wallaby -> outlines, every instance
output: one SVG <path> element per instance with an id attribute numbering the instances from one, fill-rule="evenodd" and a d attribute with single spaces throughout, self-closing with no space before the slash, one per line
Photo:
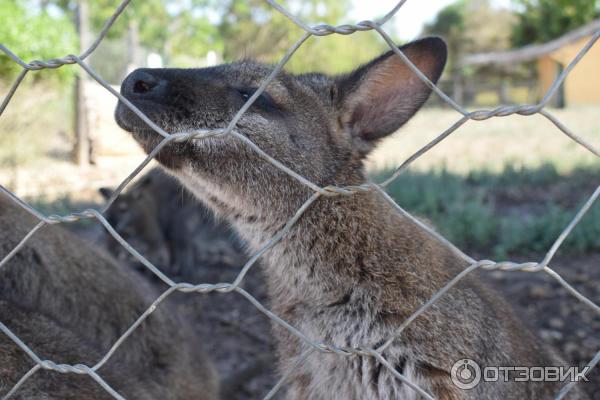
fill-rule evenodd
<path id="1" fill-rule="evenodd" d="M 0 320 L 43 360 L 51 360 L 59 364 L 84 364 L 90 367 L 99 362 L 115 343 L 158 296 L 141 275 L 118 265 L 107 256 L 58 226 L 45 226 L 33 235 L 26 243 L 0 270 Z M 110 386 L 127 399 L 218 400 L 218 379 L 215 370 L 201 349 L 200 339 L 194 336 L 185 322 L 179 319 L 166 300 L 126 340 L 97 372 Z M 39 399 L 82 400 L 114 399 L 92 377 L 73 373 L 64 374 L 42 369 L 33 374 L 14 394 L 10 399 L 29 400 Z M 4 258 L 39 221 L 7 199 L 0 195 L 0 259 Z M 8 337 L 0 332 L 0 398 L 4 397 L 13 387 L 36 363 Z"/>
<path id="2" fill-rule="evenodd" d="M 343 347 L 376 348 L 394 335 L 400 324 L 466 266 L 465 262 L 406 218 L 397 214 L 378 193 L 368 190 L 348 196 L 323 196 L 310 206 L 285 237 L 261 257 L 274 312 L 313 340 Z M 236 124 L 236 129 L 271 156 L 318 185 L 360 185 L 367 180 L 362 162 L 379 140 L 402 126 L 424 103 L 431 91 L 392 50 L 346 75 L 332 77 L 317 73 L 294 75 L 281 72 Z M 388 363 L 437 399 L 551 399 L 564 383 L 499 381 L 482 383 L 470 390 L 459 389 L 451 381 L 451 368 L 456 361 L 469 357 L 482 366 L 561 366 L 565 363 L 531 334 L 514 315 L 505 301 L 471 275 L 464 279 L 406 328 L 382 354 Z M 158 153 L 156 159 L 217 213 L 228 219 L 254 252 L 262 248 L 314 192 L 258 155 L 248 144 L 231 136 L 214 137 L 171 144 Z M 140 69 L 131 73 L 122 84 L 121 93 L 158 125 L 170 133 L 209 128 L 223 129 L 274 68 L 257 62 L 244 61 L 200 69 Z M 335 400 L 362 399 L 414 399 L 420 396 L 372 357 L 316 353 L 297 367 L 293 362 L 310 346 L 275 323 L 281 372 L 290 372 L 288 399 Z M 446 62 L 446 44 L 439 38 L 425 38 L 399 48 L 433 83 L 437 81 Z M 149 152 L 163 139 L 121 102 L 116 109 L 116 121 Z M 568 398 L 585 398 L 577 385 Z"/>
<path id="3" fill-rule="evenodd" d="M 156 167 L 144 175 L 125 192 L 120 194 L 106 213 L 107 220 L 124 239 L 172 279 L 183 279 L 189 282 L 198 282 L 198 279 L 212 280 L 211 271 L 220 270 L 228 266 L 238 266 L 244 262 L 246 258 L 240 243 L 227 223 L 216 218 L 211 211 L 193 199 L 191 195 L 176 179 Z M 110 254 L 138 267 L 144 271 L 148 270 L 108 234 L 108 247 Z M 103 188 L 99 190 L 107 200 L 113 193 L 113 189 Z"/>

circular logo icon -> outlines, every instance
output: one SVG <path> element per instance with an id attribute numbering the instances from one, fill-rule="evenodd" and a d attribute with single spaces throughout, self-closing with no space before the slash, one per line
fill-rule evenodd
<path id="1" fill-rule="evenodd" d="M 478 364 L 474 361 L 470 359 L 461 359 L 452 365 L 451 374 L 451 378 L 455 386 L 461 389 L 466 390 L 472 389 L 478 385 L 481 379 L 481 370 Z"/>

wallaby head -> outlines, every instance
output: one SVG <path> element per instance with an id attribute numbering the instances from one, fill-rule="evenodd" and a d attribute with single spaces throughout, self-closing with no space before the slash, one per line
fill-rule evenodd
<path id="1" fill-rule="evenodd" d="M 297 75 L 281 72 L 237 123 L 236 130 L 248 138 L 268 154 L 318 185 L 350 185 L 364 182 L 363 160 L 379 139 L 396 131 L 424 104 L 431 90 L 393 51 L 388 52 L 348 74 L 334 77 L 318 73 Z M 274 68 L 251 60 L 201 69 L 138 69 L 123 82 L 121 92 L 154 122 L 170 133 L 209 128 L 224 128 Z M 307 190 L 260 157 L 247 145 L 232 137 L 194 140 L 190 143 L 170 144 L 156 158 L 180 177 L 185 176 L 194 181 L 191 190 L 222 212 L 251 213 L 259 216 L 266 207 L 273 207 L 287 217 L 306 196 L 294 196 Z M 434 83 L 439 79 L 446 60 L 446 45 L 440 38 L 426 38 L 400 47 L 401 51 Z M 116 111 L 116 120 L 122 128 L 132 132 L 135 137 L 149 152 L 161 138 L 121 102 Z"/>
<path id="2" fill-rule="evenodd" d="M 153 263 L 161 268 L 167 268 L 171 263 L 171 257 L 166 237 L 160 224 L 159 213 L 161 205 L 150 190 L 155 179 L 154 175 L 146 175 L 132 189 L 116 198 L 106 215 L 107 220 L 119 234 Z M 115 240 L 109 235 L 107 244 L 111 254 L 118 255 L 119 260 L 125 260 L 138 265 L 138 261 Z M 110 198 L 114 192 L 109 188 L 101 188 L 100 193 L 106 200 Z M 140 262 L 141 271 L 147 271 Z"/>

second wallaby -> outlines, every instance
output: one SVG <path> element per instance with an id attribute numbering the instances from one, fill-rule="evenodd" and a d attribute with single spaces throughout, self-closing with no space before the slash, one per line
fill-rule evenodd
<path id="1" fill-rule="evenodd" d="M 376 348 L 394 335 L 401 323 L 467 266 L 465 262 L 409 220 L 397 214 L 377 192 L 369 191 L 346 196 L 322 196 L 307 209 L 288 234 L 262 257 L 262 266 L 268 282 L 272 310 L 314 341 L 352 348 Z M 379 140 L 401 128 L 425 102 L 431 91 L 392 50 L 347 74 L 333 77 L 318 73 L 295 75 L 281 72 L 237 123 L 236 129 L 270 155 L 321 187 L 359 185 L 367 181 L 363 161 Z M 458 361 L 469 357 L 481 366 L 565 366 L 565 362 L 527 330 L 505 301 L 472 275 L 464 279 L 406 328 L 382 354 L 388 364 L 437 399 L 552 399 L 565 382 L 519 382 L 508 376 L 464 391 L 452 382 L 451 368 Z M 261 157 L 240 139 L 224 136 L 170 144 L 155 157 L 201 200 L 232 223 L 253 252 L 260 250 L 284 225 L 296 211 L 314 192 Z M 201 69 L 142 69 L 134 71 L 122 84 L 121 93 L 167 132 L 224 128 L 274 68 L 257 62 L 245 61 Z M 294 369 L 294 362 L 310 345 L 275 324 L 281 372 L 291 372 L 287 398 L 295 400 L 352 400 L 415 399 L 421 396 L 372 357 L 315 353 Z M 399 48 L 434 84 L 439 79 L 448 54 L 443 40 L 428 37 Z M 162 139 L 121 102 L 116 109 L 116 121 L 127 131 L 149 152 Z M 578 384 L 566 398 L 586 399 Z"/>
<path id="2" fill-rule="evenodd" d="M 138 272 L 117 264 L 109 257 L 58 226 L 45 226 L 33 235 L 26 243 L 0 270 L 0 320 L 43 360 L 50 360 L 58 364 L 83 364 L 92 367 L 103 358 L 115 343 L 159 295 Z M 97 372 L 117 393 L 130 400 L 218 400 L 218 380 L 215 368 L 202 350 L 201 339 L 195 336 L 190 326 L 180 319 L 167 301 L 159 306 L 125 341 Z M 115 399 L 90 376 L 74 373 L 62 373 L 41 369 L 32 375 L 10 398 L 17 400 L 88 400 Z M 0 259 L 4 258 L 39 221 L 0 195 Z M 0 331 L 0 399 L 4 397 L 35 364 L 28 354 Z"/>
<path id="3" fill-rule="evenodd" d="M 209 271 L 227 269 L 228 266 L 238 266 L 244 262 L 246 258 L 241 245 L 226 222 L 214 217 L 213 213 L 192 197 L 177 180 L 156 167 L 144 175 L 125 192 L 120 194 L 106 213 L 107 220 L 124 239 L 169 277 L 178 281 L 182 279 L 192 283 L 200 279 L 211 280 Z M 109 252 L 117 258 L 137 267 L 143 271 L 148 270 L 118 243 L 112 236 L 107 235 Z M 106 200 L 114 193 L 111 189 L 103 188 L 99 190 Z"/>

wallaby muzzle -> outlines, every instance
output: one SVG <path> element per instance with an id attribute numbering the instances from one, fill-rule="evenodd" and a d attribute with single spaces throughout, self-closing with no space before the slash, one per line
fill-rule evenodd
<path id="1" fill-rule="evenodd" d="M 130 74 L 121 85 L 121 94 L 160 127 L 171 133 L 175 133 L 184 118 L 189 117 L 188 109 L 194 103 L 189 101 L 188 96 L 182 96 L 185 92 L 181 90 L 181 83 L 186 81 L 186 70 L 170 69 L 137 69 Z M 141 119 L 127 106 L 119 100 L 115 113 L 115 119 L 121 128 L 132 133 L 134 138 L 149 152 L 164 139 Z M 181 143 L 171 143 L 158 153 L 156 159 L 166 167 L 173 169 L 180 168 L 186 156 L 190 156 L 192 148 L 189 144 Z"/>

